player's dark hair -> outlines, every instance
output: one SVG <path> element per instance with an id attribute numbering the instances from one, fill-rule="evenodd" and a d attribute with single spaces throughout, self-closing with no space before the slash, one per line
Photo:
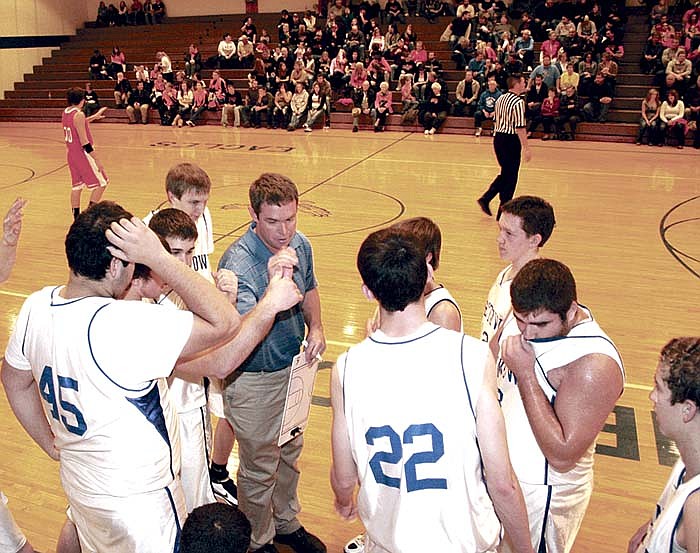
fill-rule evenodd
<path id="1" fill-rule="evenodd" d="M 207 173 L 199 166 L 192 163 L 184 162 L 176 165 L 171 168 L 166 176 L 166 192 L 172 193 L 175 198 L 181 199 L 183 194 L 191 190 L 198 194 L 209 193 L 211 189 L 211 181 Z"/>
<path id="2" fill-rule="evenodd" d="M 520 218 L 522 222 L 522 228 L 528 236 L 532 236 L 538 233 L 541 237 L 539 247 L 543 247 L 550 237 L 556 224 L 553 207 L 545 200 L 535 196 L 520 196 L 510 200 L 501 206 L 501 211 L 515 216 Z"/>
<path id="3" fill-rule="evenodd" d="M 66 96 L 67 100 L 69 106 L 75 105 L 79 105 L 82 100 L 83 100 L 85 96 L 85 92 L 82 88 L 78 87 L 72 87 L 68 89 Z"/>
<path id="4" fill-rule="evenodd" d="M 264 173 L 253 182 L 249 189 L 249 197 L 251 206 L 256 214 L 260 213 L 261 206 L 265 203 L 280 206 L 292 202 L 298 202 L 298 191 L 296 186 L 291 179 L 283 175 L 275 173 Z"/>
<path id="5" fill-rule="evenodd" d="M 426 217 L 415 217 L 394 224 L 393 227 L 406 232 L 414 236 L 424 251 L 426 256 L 432 254 L 430 263 L 434 270 L 438 270 L 441 250 L 441 232 L 439 226 L 433 221 Z"/>
<path id="6" fill-rule="evenodd" d="M 700 408 L 700 337 L 679 337 L 671 340 L 663 348 L 660 355 L 660 364 L 665 365 L 669 371 L 666 380 L 671 392 L 671 403 L 675 404 L 687 400 L 691 400 Z"/>
<path id="7" fill-rule="evenodd" d="M 149 227 L 162 241 L 172 237 L 184 240 L 189 240 L 196 241 L 198 236 L 198 232 L 195 224 L 189 216 L 184 211 L 174 208 L 166 208 L 155 213 L 149 222 Z"/>
<path id="8" fill-rule="evenodd" d="M 357 258 L 357 267 L 364 283 L 370 290 L 383 308 L 390 312 L 403 311 L 406 306 L 419 300 L 424 290 L 428 274 L 423 248 L 412 234 L 391 227 L 371 233 L 361 245 Z"/>
<path id="9" fill-rule="evenodd" d="M 558 314 L 563 322 L 573 302 L 577 300 L 575 280 L 569 268 L 561 262 L 550 259 L 534 259 L 524 265 L 513 280 L 510 291 L 512 306 L 517 313 L 527 314 L 543 310 Z"/>
<path id="10" fill-rule="evenodd" d="M 109 201 L 103 201 L 97 203 L 80 213 L 69 229 L 65 241 L 65 248 L 67 260 L 69 267 L 74 274 L 94 280 L 102 280 L 105 276 L 113 257 L 107 248 L 110 244 L 107 239 L 105 234 L 112 222 L 118 222 L 121 218 L 131 219 L 132 214 L 116 203 Z"/>
<path id="11" fill-rule="evenodd" d="M 217 502 L 195 508 L 189 515 L 182 529 L 180 540 L 180 553 L 246 553 L 250 544 L 251 526 L 245 515 L 236 507 L 226 504 Z"/>

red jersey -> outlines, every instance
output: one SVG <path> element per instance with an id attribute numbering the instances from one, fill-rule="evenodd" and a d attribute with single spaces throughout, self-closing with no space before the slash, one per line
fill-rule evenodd
<path id="1" fill-rule="evenodd" d="M 79 189 L 84 187 L 93 188 L 100 186 L 106 186 L 109 178 L 97 164 L 94 158 L 84 151 L 74 120 L 76 114 L 82 110 L 77 106 L 70 106 L 62 113 L 62 124 L 67 150 L 67 160 L 72 179 L 72 188 Z M 88 121 L 85 125 L 86 136 L 91 145 L 93 141 Z"/>

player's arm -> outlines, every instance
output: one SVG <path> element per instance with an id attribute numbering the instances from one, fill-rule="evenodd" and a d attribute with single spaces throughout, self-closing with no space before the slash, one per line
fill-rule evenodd
<path id="1" fill-rule="evenodd" d="M 651 520 L 647 520 L 644 524 L 641 525 L 629 540 L 628 545 L 627 553 L 636 553 L 639 546 L 645 537 L 649 528 Z"/>
<path id="2" fill-rule="evenodd" d="M 180 358 L 188 358 L 202 351 L 216 346 L 231 339 L 240 326 L 240 316 L 224 295 L 209 282 L 166 251 L 157 236 L 139 219 L 134 217 L 130 220 L 123 219 L 113 223 L 107 233 L 107 238 L 112 245 L 108 250 L 117 258 L 136 263 L 142 263 L 150 268 L 172 287 L 195 316 L 190 336 L 180 354 Z"/>
<path id="3" fill-rule="evenodd" d="M 357 514 L 357 508 L 354 495 L 354 491 L 357 483 L 357 469 L 352 454 L 344 408 L 343 392 L 339 377 L 337 363 L 332 368 L 331 380 L 332 432 L 332 462 L 330 474 L 331 486 L 335 496 L 335 508 L 339 515 L 348 521 L 355 518 Z"/>
<path id="4" fill-rule="evenodd" d="M 22 210 L 28 201 L 17 197 L 5 216 L 3 223 L 3 234 L 0 243 L 0 283 L 8 279 L 16 259 L 17 246 L 21 230 L 23 213 Z"/>
<path id="5" fill-rule="evenodd" d="M 305 350 L 307 361 L 310 361 L 318 355 L 322 355 L 326 348 L 326 343 L 321 318 L 321 305 L 319 292 L 317 287 L 306 292 L 302 306 L 302 310 L 305 322 L 308 328 L 306 340 L 308 345 Z"/>
<path id="6" fill-rule="evenodd" d="M 505 425 L 496 392 L 496 369 L 493 357 L 489 353 L 482 388 L 476 406 L 476 430 L 489 492 L 497 514 L 503 525 L 515 551 L 519 553 L 532 552 L 527 512 L 521 489 L 512 468 L 507 445 Z"/>
<path id="7" fill-rule="evenodd" d="M 2 383 L 12 410 L 22 426 L 29 435 L 49 457 L 55 460 L 59 460 L 59 454 L 54 445 L 54 437 L 42 406 L 42 401 L 39 395 L 38 388 L 34 380 L 32 372 L 28 370 L 20 370 L 9 364 L 7 360 L 3 359 L 1 377 Z"/>
<path id="8" fill-rule="evenodd" d="M 73 120 L 75 126 L 77 131 L 79 140 L 81 145 L 86 152 L 91 153 L 92 151 L 92 146 L 89 141 L 87 134 L 86 125 L 86 119 L 85 115 L 82 111 L 78 110 L 75 114 Z"/>
<path id="9" fill-rule="evenodd" d="M 535 361 L 533 347 L 523 339 L 521 335 L 510 336 L 503 345 L 502 356 L 509 369 L 516 375 L 518 387 L 531 428 L 540 448 L 550 464 L 558 471 L 565 472 L 573 467 L 597 436 L 623 390 L 623 382 L 620 368 L 612 358 L 602 354 L 586 355 L 562 369 L 566 373 L 558 389 L 555 403 L 553 408 L 537 381 L 533 368 Z"/>
<path id="10" fill-rule="evenodd" d="M 196 358 L 178 363 L 176 367 L 175 374 L 182 377 L 193 376 L 213 376 L 224 379 L 241 365 L 270 331 L 274 323 L 277 313 L 291 308 L 302 300 L 302 295 L 291 278 L 276 275 L 271 278 L 265 294 L 252 310 L 244 316 L 239 330 L 232 340 Z"/>
<path id="11" fill-rule="evenodd" d="M 689 553 L 699 553 L 700 549 L 700 494 L 696 491 L 688 497 L 683 508 L 682 517 L 679 527 L 677 537 L 678 544 Z"/>
<path id="12" fill-rule="evenodd" d="M 428 320 L 441 327 L 459 332 L 461 332 L 461 316 L 456 306 L 450 301 L 443 300 L 435 305 L 430 312 Z"/>

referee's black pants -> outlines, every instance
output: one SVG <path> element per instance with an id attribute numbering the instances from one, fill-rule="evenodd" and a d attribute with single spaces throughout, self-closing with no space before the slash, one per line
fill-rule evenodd
<path id="1" fill-rule="evenodd" d="M 517 183 L 521 157 L 521 145 L 518 134 L 496 133 L 493 142 L 495 154 L 501 170 L 482 197 L 488 203 L 498 194 L 501 205 L 513 198 Z"/>

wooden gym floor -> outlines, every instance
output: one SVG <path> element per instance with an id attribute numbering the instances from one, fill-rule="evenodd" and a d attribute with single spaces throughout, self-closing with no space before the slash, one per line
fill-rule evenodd
<path id="1" fill-rule="evenodd" d="M 247 229 L 247 185 L 263 171 L 283 172 L 295 181 L 301 193 L 298 226 L 313 242 L 328 348 L 323 369 L 319 373 L 302 462 L 302 522 L 326 542 L 331 552 L 340 552 L 344 543 L 361 529 L 360 523 L 346 524 L 335 515 L 328 477 L 330 450 L 329 366 L 344 349 L 363 338 L 364 322 L 374 307 L 363 298 L 354 262 L 357 248 L 369 230 L 385 226 L 400 218 L 423 215 L 433 218 L 443 231 L 443 252 L 438 277 L 458 299 L 464 314 L 465 332 L 477 335 L 484 299 L 503 262 L 497 257 L 495 221 L 482 215 L 474 200 L 497 173 L 490 138 L 399 133 L 351 133 L 339 130 L 290 133 L 264 130 L 237 130 L 209 127 L 190 129 L 94 124 L 96 151 L 112 180 L 105 196 L 141 216 L 164 200 L 164 177 L 170 165 L 185 160 L 201 164 L 212 178 L 211 208 L 217 245 L 212 261 L 215 265 L 227 245 Z M 627 387 L 599 440 L 594 495 L 574 552 L 616 552 L 625 550 L 628 537 L 651 513 L 674 456 L 674 446 L 655 433 L 648 395 L 658 352 L 670 337 L 699 333 L 698 278 L 700 274 L 700 167 L 698 151 L 619 144 L 542 142 L 533 140 L 533 160 L 522 168 L 517 193 L 541 195 L 554 205 L 558 226 L 542 253 L 569 264 L 577 280 L 580 302 L 588 305 L 622 352 L 627 372 Z M 3 349 L 16 315 L 26 295 L 43 286 L 65 282 L 67 271 L 62 243 L 71 219 L 68 200 L 69 180 L 61 127 L 53 124 L 1 124 L 0 129 L 0 208 L 3 214 L 17 195 L 29 198 L 17 264 L 10 280 L 0 288 L 0 345 Z M 0 485 L 18 522 L 38 550 L 53 551 L 66 506 L 55 465 L 26 436 L 0 394 Z"/>

